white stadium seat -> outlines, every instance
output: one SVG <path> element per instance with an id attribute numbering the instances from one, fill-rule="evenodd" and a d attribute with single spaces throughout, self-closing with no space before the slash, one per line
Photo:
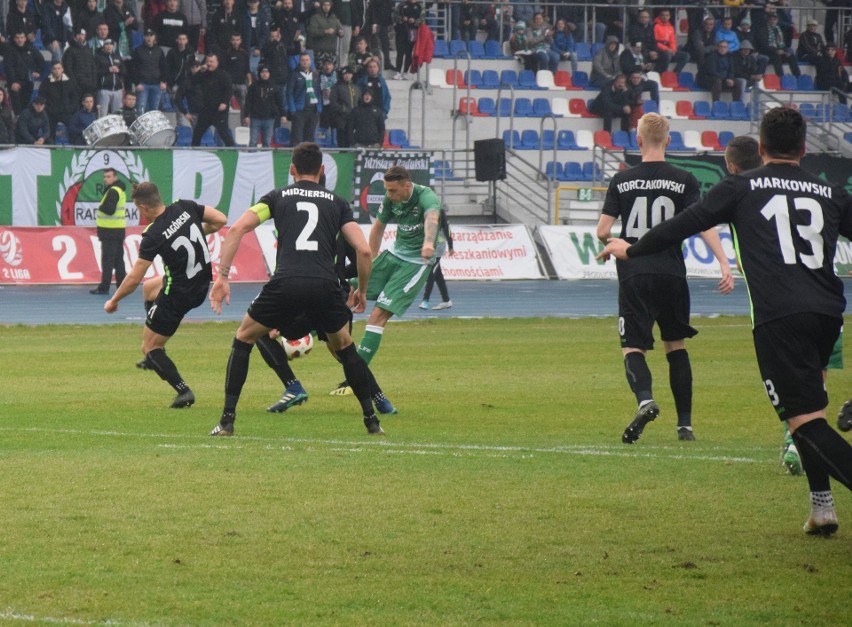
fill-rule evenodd
<path id="1" fill-rule="evenodd" d="M 563 90 L 563 88 L 555 85 L 553 73 L 549 70 L 538 70 L 536 74 L 536 83 L 539 87 L 550 90 Z"/>
<path id="2" fill-rule="evenodd" d="M 448 88 L 452 87 L 446 82 L 446 74 L 444 70 L 439 68 L 430 68 L 428 76 L 428 84 L 433 87 L 438 88 Z"/>

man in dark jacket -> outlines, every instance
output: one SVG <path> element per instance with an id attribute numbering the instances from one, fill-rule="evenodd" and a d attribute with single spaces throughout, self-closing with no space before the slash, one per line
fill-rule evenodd
<path id="1" fill-rule="evenodd" d="M 68 127 L 68 132 L 69 144 L 73 146 L 86 146 L 87 144 L 84 136 L 84 132 L 97 118 L 97 113 L 94 107 L 94 96 L 90 93 L 84 93 L 81 99 L 81 107 L 73 114 Z"/>
<path id="2" fill-rule="evenodd" d="M 733 100 L 741 100 L 744 87 L 744 80 L 736 78 L 731 56 L 728 51 L 728 42 L 723 40 L 716 43 L 716 50 L 708 54 L 696 78 L 696 82 L 702 87 L 711 91 L 713 102 L 719 100 L 722 91 L 731 91 Z"/>
<path id="3" fill-rule="evenodd" d="M 700 70 L 708 54 L 715 50 L 716 37 L 715 34 L 715 19 L 711 16 L 706 16 L 702 24 L 702 28 L 693 30 L 690 34 L 688 40 L 687 47 L 691 57 L 695 62 L 699 70 Z"/>
<path id="4" fill-rule="evenodd" d="M 209 50 L 224 53 L 230 46 L 231 35 L 235 33 L 242 35 L 245 29 L 243 11 L 235 9 L 234 0 L 222 0 L 221 4 L 210 19 L 210 27 L 206 39 Z"/>
<path id="5" fill-rule="evenodd" d="M 250 63 L 249 54 L 242 44 L 242 34 L 234 32 L 231 36 L 229 46 L 227 50 L 222 56 L 222 67 L 229 75 L 233 89 L 233 94 L 236 99 L 240 109 L 244 106 L 245 99 L 248 87 L 251 83 L 253 77 L 250 70 Z"/>
<path id="6" fill-rule="evenodd" d="M 350 141 L 352 146 L 358 147 L 381 148 L 384 140 L 385 128 L 384 117 L 380 109 L 374 104 L 372 91 L 368 90 L 362 94 L 360 103 L 352 111 L 350 117 Z"/>
<path id="7" fill-rule="evenodd" d="M 234 142 L 228 126 L 228 119 L 229 105 L 233 89 L 229 76 L 219 65 L 219 58 L 216 53 L 207 54 L 206 62 L 202 69 L 200 84 L 200 90 L 204 98 L 197 122 L 193 131 L 192 146 L 200 146 L 202 137 L 209 127 L 213 125 L 226 146 L 233 146 Z"/>
<path id="8" fill-rule="evenodd" d="M 265 65 L 270 71 L 270 83 L 275 86 L 282 112 L 285 110 L 285 90 L 289 75 L 289 56 L 293 53 L 283 39 L 280 25 L 273 24 L 267 43 L 263 47 L 261 53 L 261 64 Z"/>
<path id="9" fill-rule="evenodd" d="M 188 73 L 189 64 L 195 57 L 194 51 L 190 48 L 188 35 L 185 33 L 181 33 L 176 36 L 175 46 L 171 48 L 166 55 L 166 69 L 165 80 L 168 90 L 173 94 L 180 83 Z"/>
<path id="10" fill-rule="evenodd" d="M 155 111 L 159 109 L 162 93 L 166 88 L 166 65 L 164 52 L 156 43 L 156 33 L 151 29 L 145 29 L 143 44 L 133 50 L 131 68 L 133 81 L 136 85 L 137 99 L 137 110 L 139 114 L 149 111 Z"/>
<path id="11" fill-rule="evenodd" d="M 817 31 L 818 23 L 815 19 L 807 19 L 807 30 L 800 34 L 798 43 L 797 54 L 799 60 L 804 62 L 816 64 L 818 59 L 822 56 L 824 45 L 824 41 L 822 35 Z"/>
<path id="12" fill-rule="evenodd" d="M 115 50 L 114 42 L 110 39 L 106 39 L 103 46 L 95 54 L 95 59 L 98 70 L 98 81 L 97 104 L 99 115 L 102 116 L 118 112 L 122 106 L 123 91 L 126 78 L 124 63 L 119 55 Z"/>
<path id="13" fill-rule="evenodd" d="M 13 35 L 11 44 L 7 43 L 1 48 L 6 70 L 6 82 L 10 95 L 11 103 L 15 114 L 19 114 L 27 107 L 34 89 L 34 82 L 39 76 L 44 64 L 44 60 L 38 50 L 28 41 L 25 33 L 21 31 Z"/>
<path id="14" fill-rule="evenodd" d="M 123 245 L 125 237 L 126 209 L 125 184 L 118 179 L 116 171 L 110 167 L 103 171 L 103 183 L 105 192 L 98 207 L 97 216 L 97 232 L 101 247 L 101 263 L 102 277 L 99 285 L 89 292 L 98 296 L 108 294 L 113 272 L 115 275 L 116 287 L 120 286 L 126 275 L 126 270 L 124 262 Z"/>
<path id="15" fill-rule="evenodd" d="M 70 122 L 71 117 L 78 107 L 80 95 L 75 82 L 71 80 L 64 72 L 63 64 L 58 61 L 52 65 L 50 76 L 40 85 L 39 95 L 43 97 L 46 103 L 46 109 L 50 122 L 50 136 L 55 137 L 57 123 L 62 122 L 67 129 Z"/>
<path id="16" fill-rule="evenodd" d="M 189 25 L 187 17 L 179 10 L 178 4 L 178 0 L 166 0 L 166 11 L 160 11 L 151 21 L 151 27 L 157 34 L 157 40 L 159 45 L 171 48 L 176 45 L 177 36 L 180 34 L 188 34 Z"/>
<path id="17" fill-rule="evenodd" d="M 15 0 L 14 5 L 10 7 L 6 21 L 6 33 L 12 34 L 20 32 L 24 32 L 28 41 L 33 44 L 35 38 L 35 34 L 39 27 L 37 16 L 28 6 L 28 0 Z"/>
<path id="18" fill-rule="evenodd" d="M 62 0 L 51 0 L 41 5 L 40 21 L 42 33 L 42 41 L 45 48 L 51 52 L 52 61 L 58 61 L 62 59 L 63 51 L 71 38 L 71 18 L 69 6 Z"/>
<path id="19" fill-rule="evenodd" d="M 255 147 L 260 139 L 263 147 L 269 147 L 271 142 L 276 121 L 284 123 L 280 107 L 276 88 L 269 80 L 270 73 L 269 68 L 261 64 L 258 68 L 258 80 L 249 85 L 243 112 L 245 125 L 250 126 L 250 137 L 249 146 Z"/>
<path id="20" fill-rule="evenodd" d="M 309 54 L 303 52 L 299 58 L 299 65 L 296 70 L 291 73 L 286 92 L 287 102 L 287 110 L 285 114 L 291 121 L 291 143 L 293 147 L 304 141 L 313 141 L 319 114 L 322 110 L 322 100 L 320 92 L 320 82 L 318 72 L 311 67 L 311 58 Z"/>
<path id="21" fill-rule="evenodd" d="M 630 116 L 632 109 L 628 103 L 628 93 L 626 87 L 626 78 L 623 74 L 619 74 L 607 85 L 601 91 L 593 101 L 589 112 L 603 117 L 603 129 L 611 132 L 612 124 L 612 119 L 617 117 L 621 119 L 621 129 L 627 131 L 629 127 Z"/>
<path id="22" fill-rule="evenodd" d="M 50 123 L 47 115 L 45 111 L 45 101 L 43 97 L 37 96 L 30 105 L 21 112 L 16 124 L 16 143 L 23 145 L 40 145 L 49 144 Z"/>
<path id="23" fill-rule="evenodd" d="M 201 91 L 204 65 L 192 58 L 189 63 L 187 72 L 177 86 L 174 99 L 175 105 L 179 113 L 178 124 L 191 127 L 195 125 L 204 103 L 204 97 Z"/>
<path id="24" fill-rule="evenodd" d="M 349 147 L 351 143 L 349 138 L 350 114 L 358 104 L 360 99 L 360 91 L 353 81 L 354 76 L 352 67 L 348 66 L 342 69 L 340 73 L 340 79 L 331 89 L 328 107 L 331 113 L 331 118 L 337 131 L 337 147 Z"/>
<path id="25" fill-rule="evenodd" d="M 97 68 L 92 50 L 87 43 L 87 34 L 84 28 L 75 28 L 73 39 L 63 56 L 63 65 L 66 73 L 70 79 L 76 83 L 80 93 L 94 93 L 97 88 Z"/>
<path id="26" fill-rule="evenodd" d="M 628 31 L 628 41 L 642 41 L 642 45 L 643 55 L 647 62 L 654 63 L 656 71 L 661 72 L 666 71 L 671 58 L 670 54 L 659 49 L 654 32 L 654 27 L 651 22 L 649 10 L 645 9 L 641 9 L 638 14 L 637 21 L 629 26 Z"/>

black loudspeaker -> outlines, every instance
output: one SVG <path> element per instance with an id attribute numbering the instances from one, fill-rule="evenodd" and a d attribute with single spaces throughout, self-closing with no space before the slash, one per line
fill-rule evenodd
<path id="1" fill-rule="evenodd" d="M 505 145 L 501 139 L 490 139 L 486 140 L 479 140 L 474 142 L 475 171 L 475 177 L 477 181 L 490 181 L 503 180 L 507 177 L 506 170 Z"/>

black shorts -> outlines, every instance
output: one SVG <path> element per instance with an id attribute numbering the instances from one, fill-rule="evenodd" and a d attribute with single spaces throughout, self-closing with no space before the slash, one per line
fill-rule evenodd
<path id="1" fill-rule="evenodd" d="M 352 313 L 346 304 L 346 299 L 337 280 L 324 280 L 312 278 L 276 278 L 269 281 L 249 306 L 248 315 L 254 320 L 267 327 L 278 329 L 282 336 L 292 339 L 302 337 L 316 329 L 319 339 L 325 339 L 326 333 L 335 333 L 347 324 L 351 324 Z"/>
<path id="2" fill-rule="evenodd" d="M 842 319 L 815 313 L 799 313 L 763 324 L 753 330 L 754 341 L 759 370 L 769 398 L 781 420 L 786 420 L 800 415 L 822 410 L 828 405 L 828 398 L 825 388 L 823 375 L 843 323 Z"/>
<path id="3" fill-rule="evenodd" d="M 206 300 L 209 284 L 205 284 L 202 288 L 197 289 L 193 292 L 183 292 L 173 288 L 168 295 L 161 289 L 148 313 L 146 320 L 146 326 L 159 335 L 170 337 L 175 333 L 185 315 L 191 310 L 201 305 Z"/>
<path id="4" fill-rule="evenodd" d="M 695 336 L 699 332 L 689 325 L 690 311 L 690 296 L 686 279 L 675 275 L 655 274 L 641 274 L 629 278 L 619 284 L 619 331 L 622 348 L 634 348 L 644 350 L 652 350 L 654 346 L 653 325 L 657 323 L 660 330 L 660 336 L 663 341 L 678 341 Z"/>

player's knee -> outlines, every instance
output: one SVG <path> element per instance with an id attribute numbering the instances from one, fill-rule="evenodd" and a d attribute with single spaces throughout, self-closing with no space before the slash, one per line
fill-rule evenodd
<path id="1" fill-rule="evenodd" d="M 358 354 L 354 344 L 350 338 L 350 343 L 346 346 L 336 351 L 336 354 L 339 360 L 344 366 L 355 364 L 362 358 Z"/>

